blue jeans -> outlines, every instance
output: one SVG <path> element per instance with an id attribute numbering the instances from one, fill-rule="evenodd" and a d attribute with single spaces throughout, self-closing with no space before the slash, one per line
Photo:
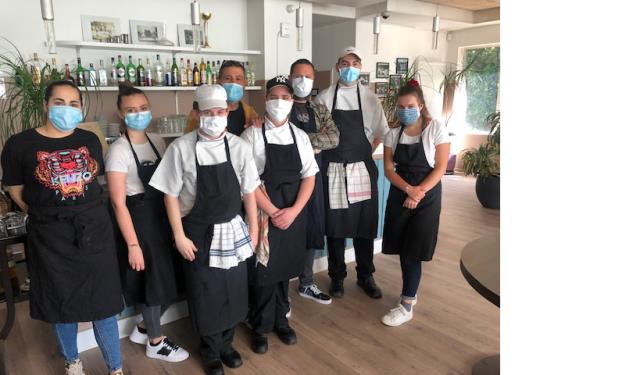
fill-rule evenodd
<path id="1" fill-rule="evenodd" d="M 119 338 L 119 334 L 116 317 L 113 316 L 105 319 L 93 322 L 94 335 L 100 349 L 110 372 L 117 370 L 122 368 L 122 362 Z M 61 352 L 66 362 L 71 362 L 79 359 L 77 344 L 78 323 L 55 323 L 53 325 L 60 346 Z"/>
<path id="2" fill-rule="evenodd" d="M 403 283 L 402 292 L 402 296 L 408 299 L 415 299 L 420 281 L 421 277 L 422 263 L 419 259 L 418 261 L 408 259 L 400 255 L 400 259 L 402 274 Z"/>

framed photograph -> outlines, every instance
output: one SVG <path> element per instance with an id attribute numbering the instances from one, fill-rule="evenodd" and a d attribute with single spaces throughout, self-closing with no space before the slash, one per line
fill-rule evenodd
<path id="1" fill-rule="evenodd" d="M 178 24 L 178 46 L 194 46 L 193 28 L 191 24 Z M 204 33 L 201 26 L 199 29 L 200 35 L 200 45 L 203 46 L 204 44 Z"/>
<path id="2" fill-rule="evenodd" d="M 377 62 L 376 65 L 376 78 L 389 78 L 389 63 L 387 62 Z"/>
<path id="3" fill-rule="evenodd" d="M 393 91 L 399 89 L 402 83 L 402 75 L 399 74 L 389 75 L 389 89 Z"/>
<path id="4" fill-rule="evenodd" d="M 397 58 L 396 61 L 396 74 L 404 74 L 408 73 L 409 62 L 409 58 Z"/>
<path id="5" fill-rule="evenodd" d="M 366 72 L 367 73 L 363 73 L 361 72 L 358 78 L 359 83 L 363 85 L 364 86 L 368 86 L 370 81 L 370 73 Z"/>
<path id="6" fill-rule="evenodd" d="M 132 44 L 156 44 L 163 37 L 162 32 L 164 24 L 161 22 L 130 20 L 130 26 L 131 40 Z"/>
<path id="7" fill-rule="evenodd" d="M 120 20 L 117 18 L 96 16 L 82 15 L 81 18 L 83 41 L 93 41 L 106 42 L 110 37 L 122 34 L 120 24 Z"/>
<path id="8" fill-rule="evenodd" d="M 378 96 L 383 97 L 388 95 L 389 89 L 389 83 L 387 82 L 375 82 L 375 94 Z"/>

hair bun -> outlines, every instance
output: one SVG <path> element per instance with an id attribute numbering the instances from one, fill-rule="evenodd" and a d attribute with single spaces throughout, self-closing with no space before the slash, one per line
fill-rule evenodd
<path id="1" fill-rule="evenodd" d="M 119 93 L 124 94 L 131 92 L 131 91 L 134 87 L 133 86 L 130 82 L 126 81 L 118 84 L 118 89 Z"/>

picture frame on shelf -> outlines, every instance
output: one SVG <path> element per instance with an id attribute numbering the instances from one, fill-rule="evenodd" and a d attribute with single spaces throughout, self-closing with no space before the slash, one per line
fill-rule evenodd
<path id="1" fill-rule="evenodd" d="M 361 72 L 358 78 L 359 83 L 364 86 L 368 86 L 370 82 L 370 73 L 368 72 Z"/>
<path id="2" fill-rule="evenodd" d="M 152 21 L 130 20 L 130 28 L 131 40 L 132 44 L 140 44 L 153 45 L 158 44 L 158 41 L 162 39 L 163 35 L 163 29 L 164 23 Z"/>
<path id="3" fill-rule="evenodd" d="M 193 26 L 190 24 L 177 24 L 178 34 L 178 46 L 194 46 L 193 30 Z M 200 35 L 200 46 L 204 46 L 204 32 L 201 26 L 199 29 Z"/>
<path id="4" fill-rule="evenodd" d="M 376 78 L 389 78 L 389 63 L 387 62 L 377 62 L 376 65 Z"/>
<path id="5" fill-rule="evenodd" d="M 401 57 L 402 58 L 396 58 L 396 74 L 408 74 L 409 60 L 410 59 Z"/>
<path id="6" fill-rule="evenodd" d="M 87 15 L 81 15 L 81 20 L 83 41 L 106 42 L 112 37 L 119 35 L 121 35 L 121 30 L 120 19 L 111 17 L 107 17 Z"/>
<path id="7" fill-rule="evenodd" d="M 388 95 L 389 91 L 389 82 L 375 82 L 375 94 L 380 97 L 385 97 Z"/>
<path id="8" fill-rule="evenodd" d="M 399 89 L 402 83 L 402 75 L 398 74 L 394 74 L 389 76 L 389 90 L 394 91 Z"/>

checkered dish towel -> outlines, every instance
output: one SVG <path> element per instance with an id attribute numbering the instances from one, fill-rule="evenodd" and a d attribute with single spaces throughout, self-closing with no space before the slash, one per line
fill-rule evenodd
<path id="1" fill-rule="evenodd" d="M 347 193 L 348 201 L 351 204 L 371 199 L 372 197 L 372 193 L 371 180 L 367 169 L 365 163 L 363 161 L 359 162 L 346 164 Z"/>
<path id="2" fill-rule="evenodd" d="M 231 221 L 224 223 L 214 224 L 212 241 L 209 252 L 209 267 L 225 269 L 229 269 L 236 266 L 241 262 L 253 255 L 253 249 L 247 226 L 240 216 L 236 215 Z"/>
<path id="3" fill-rule="evenodd" d="M 327 171 L 328 181 L 329 207 L 331 209 L 344 209 L 348 208 L 347 194 L 346 190 L 345 181 L 346 177 L 345 170 L 343 163 L 329 162 Z"/>
<path id="4" fill-rule="evenodd" d="M 269 215 L 264 211 L 258 208 L 258 224 L 259 232 L 258 243 L 256 247 L 256 261 L 266 267 L 268 263 L 269 257 L 269 241 L 268 237 L 269 227 Z M 262 183 L 257 189 L 261 189 L 265 196 L 269 199 L 265 186 Z"/>

